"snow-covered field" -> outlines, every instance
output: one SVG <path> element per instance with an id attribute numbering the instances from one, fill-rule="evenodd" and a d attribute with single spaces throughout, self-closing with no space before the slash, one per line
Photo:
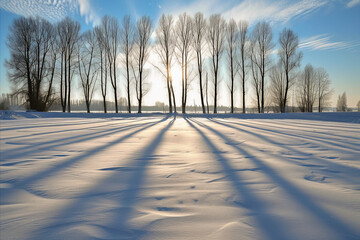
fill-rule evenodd
<path id="1" fill-rule="evenodd" d="M 152 114 L 146 114 L 135 117 L 125 115 L 0 112 L 1 135 L 0 178 L 0 239 L 222 239 L 360 239 L 360 113 L 353 113 L 236 115 L 233 119 L 228 115 L 217 115 L 215 119 L 210 117 Z"/>

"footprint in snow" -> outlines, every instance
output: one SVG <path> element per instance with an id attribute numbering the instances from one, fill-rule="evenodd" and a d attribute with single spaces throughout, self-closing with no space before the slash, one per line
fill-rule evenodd
<path id="1" fill-rule="evenodd" d="M 308 174 L 310 175 L 305 175 L 304 178 L 306 180 L 320 183 L 324 183 L 328 181 L 325 180 L 330 177 L 322 176 L 324 175 L 314 174 Z"/>

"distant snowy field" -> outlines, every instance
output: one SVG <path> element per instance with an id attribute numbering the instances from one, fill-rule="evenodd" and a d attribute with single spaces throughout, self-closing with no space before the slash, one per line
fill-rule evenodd
<path id="1" fill-rule="evenodd" d="M 43 113 L 0 111 L 0 239 L 221 239 L 360 239 L 360 113 L 339 113 L 218 115 L 214 116 L 149 114 L 140 115 Z"/>

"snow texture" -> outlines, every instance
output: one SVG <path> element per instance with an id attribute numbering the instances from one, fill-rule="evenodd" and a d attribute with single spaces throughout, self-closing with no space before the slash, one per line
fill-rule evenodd
<path id="1" fill-rule="evenodd" d="M 122 114 L 44 113 L 1 111 L 0 116 L 0 239 L 235 239 L 360 239 L 360 113 L 341 113 L 214 115 Z"/>

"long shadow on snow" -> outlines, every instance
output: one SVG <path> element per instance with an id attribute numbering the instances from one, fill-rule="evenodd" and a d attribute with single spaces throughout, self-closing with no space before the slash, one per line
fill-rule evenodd
<path id="1" fill-rule="evenodd" d="M 357 151 L 356 145 L 355 147 L 344 146 L 338 143 L 336 143 L 326 140 L 338 141 L 344 138 L 348 138 L 352 140 L 360 140 L 360 138 L 345 136 L 333 135 L 328 133 L 322 132 L 307 131 L 303 129 L 298 129 L 299 134 L 292 134 L 287 131 L 286 133 L 279 131 L 285 129 L 280 126 L 278 127 L 280 128 L 273 127 L 275 126 L 270 126 L 272 128 L 263 128 L 251 125 L 247 125 L 251 122 L 247 121 L 243 121 L 242 123 L 236 123 L 235 124 L 247 126 L 252 128 L 256 128 L 259 130 L 266 131 L 278 134 L 287 135 L 292 137 L 297 138 L 309 139 L 315 142 L 319 142 L 337 147 L 347 148 L 353 150 L 353 151 Z M 325 138 L 321 136 L 316 136 L 312 135 L 315 133 L 316 134 L 324 135 L 327 137 Z M 259 126 L 260 125 L 265 125 L 269 126 L 270 125 L 268 124 L 264 124 L 257 122 Z M 354 146 L 356 144 L 350 143 L 352 142 L 348 142 L 346 143 Z M 310 136 L 305 134 L 307 133 L 305 132 L 310 133 L 312 134 Z M 228 121 L 233 123 L 235 122 L 232 121 Z M 289 130 L 292 131 L 296 131 L 296 130 L 292 129 L 294 130 Z"/>
<path id="2" fill-rule="evenodd" d="M 62 133 L 67 132 L 80 131 L 89 129 L 93 129 L 97 128 L 106 127 L 119 124 L 119 122 L 114 122 L 110 123 L 110 121 L 104 121 L 106 122 L 94 123 L 97 124 L 102 124 L 100 125 L 93 126 L 89 127 L 86 127 L 74 129 L 70 129 L 54 131 L 49 132 L 36 133 L 25 135 L 17 136 L 13 137 L 3 138 L 0 140 L 8 140 L 17 139 L 21 138 L 21 139 L 29 137 L 40 136 L 52 134 Z M 140 120 L 129 120 L 131 121 L 121 122 L 122 123 L 132 123 Z M 121 121 L 123 121 L 122 119 Z"/>
<path id="3" fill-rule="evenodd" d="M 359 152 L 359 150 L 356 145 L 358 144 L 347 142 L 345 144 L 355 145 L 354 147 L 345 146 L 340 144 L 327 141 L 324 138 L 311 136 L 303 135 L 292 134 L 287 132 L 282 132 L 278 130 L 282 128 L 281 127 L 280 125 L 279 128 L 275 129 L 273 128 L 277 128 L 272 125 L 272 129 L 268 129 L 250 125 L 243 122 L 242 123 L 231 121 L 227 121 L 227 123 L 241 126 L 251 128 L 265 132 L 269 132 L 272 134 L 282 135 L 288 137 L 294 138 L 296 139 L 309 140 L 318 144 L 326 144 L 331 145 L 334 147 L 340 148 L 341 151 L 345 151 L 350 153 L 353 154 L 355 150 L 355 152 Z M 266 138 L 264 137 L 266 136 L 256 134 L 256 133 L 244 130 L 243 128 L 234 128 L 240 131 L 245 131 L 252 134 L 258 136 Z M 212 119 L 208 119 L 219 124 L 226 124 L 222 121 Z M 354 140 L 360 140 L 360 138 L 351 138 Z M 341 139 L 332 139 L 335 141 L 339 141 Z M 341 138 L 343 136 L 337 136 Z M 268 126 L 270 125 L 266 124 L 264 124 Z M 318 145 L 322 147 L 324 146 L 320 145 Z M 303 130 L 299 130 L 297 131 L 301 131 Z M 320 132 L 316 132 L 317 134 Z M 325 134 L 327 133 L 323 133 L 321 134 Z M 351 151 L 347 150 L 350 149 Z M 258 124 L 261 125 L 261 123 Z"/>
<path id="4" fill-rule="evenodd" d="M 147 233 L 145 230 L 137 229 L 132 229 L 129 222 L 135 206 L 138 200 L 142 185 L 144 185 L 146 170 L 151 161 L 155 158 L 154 153 L 160 144 L 164 135 L 173 124 L 176 118 L 175 117 L 162 129 L 157 133 L 155 138 L 151 140 L 149 144 L 141 151 L 140 156 L 130 162 L 128 168 L 132 168 L 130 175 L 126 181 L 127 185 L 125 189 L 117 189 L 116 183 L 122 180 L 122 174 L 116 171 L 99 182 L 74 200 L 71 205 L 59 211 L 59 215 L 53 217 L 54 221 L 38 230 L 36 237 L 32 239 L 40 239 L 45 236 L 50 236 L 63 228 L 73 227 L 79 225 L 90 225 L 107 233 L 108 237 L 105 236 L 104 239 L 110 238 L 116 236 L 116 239 L 137 239 Z M 105 215 L 110 213 L 112 217 L 102 220 L 101 223 L 87 223 L 88 219 L 86 217 L 87 211 L 92 211 L 90 205 L 98 201 L 98 197 L 105 198 L 111 196 L 118 202 L 114 208 L 102 213 Z M 115 190 L 109 191 L 105 186 L 115 186 Z M 79 219 L 73 219 L 77 217 Z"/>
<path id="5" fill-rule="evenodd" d="M 275 133 L 276 134 L 289 136 L 295 138 L 309 140 L 316 142 L 322 143 L 330 145 L 334 147 L 341 148 L 346 148 L 341 150 L 349 151 L 346 149 L 349 149 L 353 151 L 360 151 L 356 148 L 351 147 L 347 146 L 344 146 L 340 144 L 336 144 L 332 142 L 330 142 L 322 138 L 318 137 L 311 136 L 297 135 L 289 133 L 286 133 L 280 132 L 276 130 L 272 130 L 259 127 L 253 126 L 246 124 L 242 123 L 238 123 L 232 122 L 234 124 L 246 127 L 251 128 L 258 130 L 269 132 L 273 134 Z"/>
<path id="6" fill-rule="evenodd" d="M 275 129 L 276 132 L 283 133 L 278 130 L 295 131 L 300 131 L 304 133 L 308 133 L 312 134 L 315 132 L 311 129 L 314 129 L 314 127 L 307 127 L 303 126 L 298 128 L 293 128 L 287 121 L 286 126 L 284 126 L 284 122 L 280 122 L 280 124 L 272 124 L 267 122 L 263 122 L 253 121 L 244 120 L 241 122 L 246 123 L 255 123 L 258 125 L 264 126 L 264 125 L 269 127 L 271 128 L 267 128 L 268 130 Z M 339 138 L 345 138 L 353 140 L 360 140 L 360 137 L 355 137 L 335 134 L 331 133 L 315 131 L 316 134 L 324 135 L 328 138 L 330 136 L 332 140 L 339 140 Z M 318 125 L 317 124 L 316 129 L 317 130 L 326 131 L 331 130 L 329 131 L 334 131 L 334 129 L 323 129 L 322 126 Z M 235 123 L 232 121 L 228 121 L 233 123 Z M 322 137 L 314 137 L 322 139 L 320 138 Z M 305 136 L 307 135 L 303 135 L 301 136 Z M 352 133 L 354 133 L 353 130 Z"/>
<path id="7" fill-rule="evenodd" d="M 37 125 L 25 126 L 9 128 L 0 128 L 0 132 L 5 131 L 13 130 L 17 130 L 33 128 L 53 127 L 57 127 L 72 126 L 76 125 L 91 124 L 95 122 L 93 121 L 83 121 L 85 122 L 80 122 L 64 124 L 55 124 L 41 125 Z"/>
<path id="8" fill-rule="evenodd" d="M 6 121 L 6 119 L 2 119 L 0 120 L 5 120 L 4 123 L 8 123 L 11 127 L 10 131 L 13 127 L 15 129 L 18 127 L 24 127 L 24 125 L 26 125 L 26 127 L 34 127 L 39 125 L 45 125 L 42 123 L 44 123 L 52 125 L 55 123 L 49 123 L 49 119 L 43 118 L 36 118 L 36 121 L 28 119 L 25 120 L 25 124 L 24 123 L 23 121 Z M 86 119 L 82 118 L 69 120 L 70 119 L 65 118 L 64 120 L 63 118 L 62 124 L 68 123 L 70 124 L 89 123 L 91 122 L 88 122 L 92 119 L 84 118 Z M 4 127 L 6 124 L 2 126 Z M 20 119 L 23 120 L 25 119 Z M 3 128 L 6 129 L 8 128 Z"/>
<path id="9" fill-rule="evenodd" d="M 127 182 L 129 183 L 125 193 L 126 193 L 123 199 L 119 199 L 121 203 L 119 208 L 114 211 L 111 225 L 116 226 L 120 225 L 123 230 L 128 230 L 132 228 L 129 222 L 134 209 L 134 207 L 139 199 L 139 195 L 141 188 L 141 186 L 145 184 L 146 170 L 151 161 L 157 157 L 153 155 L 154 153 L 161 142 L 164 135 L 170 128 L 174 123 L 176 119 L 176 115 L 175 115 L 171 122 L 159 132 L 155 138 L 142 152 L 140 156 L 136 160 L 136 165 L 132 166 L 135 170 Z M 142 236 L 146 234 L 146 230 L 136 229 L 131 230 L 131 235 L 134 235 L 138 237 Z"/>
<path id="10" fill-rule="evenodd" d="M 209 138 L 205 135 L 206 134 L 193 124 L 189 121 L 194 121 L 185 117 L 184 118 L 188 124 L 199 133 L 213 153 L 216 156 L 217 160 L 221 165 L 225 173 L 228 177 L 237 193 L 243 200 L 243 207 L 249 210 L 266 238 L 271 239 L 292 239 L 288 232 L 284 231 L 283 224 L 281 220 L 272 215 L 268 213 L 268 208 L 269 210 L 271 206 L 255 196 L 257 195 L 251 191 L 246 185 L 241 178 L 241 174 L 237 174 L 230 164 L 230 160 L 229 160 L 222 155 L 221 152 Z M 238 237 L 241 239 L 241 236 Z"/>
<path id="11" fill-rule="evenodd" d="M 261 114 L 255 113 L 249 113 L 245 114 L 241 113 L 225 114 L 220 113 L 214 114 L 205 114 L 201 113 L 189 114 L 188 116 L 199 118 L 205 117 L 206 118 L 229 118 L 250 119 L 283 119 L 287 120 L 290 119 L 312 121 L 319 121 L 334 122 L 338 123 L 343 122 L 356 123 L 360 123 L 360 112 L 346 112 L 341 113 L 339 112 L 335 113 L 329 112 L 320 112 L 322 113 L 314 112 L 308 112 L 304 113 L 265 113 Z"/>
<path id="12" fill-rule="evenodd" d="M 56 139 L 49 141 L 39 142 L 28 146 L 24 146 L 20 148 L 16 149 L 12 149 L 2 152 L 0 160 L 1 161 L 14 159 L 25 156 L 43 149 L 47 150 L 50 148 L 55 148 L 60 146 L 64 146 L 81 142 L 87 141 L 101 137 L 107 136 L 116 133 L 124 131 L 151 123 L 141 123 L 130 125 L 121 126 L 116 128 L 112 128 L 105 130 L 99 130 L 98 132 L 94 132 L 86 133 L 81 135 L 66 137 L 67 138 Z M 116 125 L 121 125 L 121 123 L 116 123 Z M 40 146 L 40 149 L 35 147 Z M 8 163 L 5 163 L 5 167 L 6 165 Z"/>
<path id="13" fill-rule="evenodd" d="M 355 125 L 359 125 L 359 122 L 343 121 L 328 121 L 325 119 L 321 119 L 319 120 L 323 122 L 323 124 L 321 127 L 322 129 L 327 130 L 346 131 L 353 131 L 354 127 L 345 126 L 344 123 L 349 124 Z M 308 128 L 320 126 L 318 124 L 313 122 L 318 120 L 314 119 L 309 119 L 303 118 L 305 119 L 298 119 L 303 121 L 288 121 L 291 120 L 295 120 L 293 119 L 286 119 L 286 115 L 285 113 L 285 118 L 280 120 L 283 120 L 284 123 L 291 125 L 289 126 L 298 126 Z M 358 112 L 357 115 L 358 113 L 360 117 L 360 115 Z"/>
<path id="14" fill-rule="evenodd" d="M 232 145 L 233 148 L 237 150 L 241 154 L 247 156 L 251 156 L 251 160 L 256 164 L 258 168 L 262 169 L 265 174 L 271 179 L 280 187 L 287 192 L 290 197 L 299 205 L 304 207 L 311 214 L 328 227 L 328 231 L 332 232 L 341 239 L 357 239 L 359 235 L 357 232 L 346 225 L 338 219 L 337 219 L 315 203 L 311 198 L 304 193 L 299 189 L 289 182 L 280 176 L 277 172 L 255 156 L 251 155 L 244 149 L 236 145 Z M 232 142 L 228 137 L 216 130 L 204 124 L 202 124 L 204 128 L 209 130 L 227 142 Z"/>
<path id="15" fill-rule="evenodd" d="M 279 143 L 263 135 L 257 134 L 259 133 L 249 131 L 242 128 L 241 129 L 231 125 L 212 119 L 211 120 L 211 121 L 217 124 L 230 128 L 234 129 L 240 132 L 243 132 L 249 135 L 252 135 L 271 144 L 282 148 L 282 149 L 290 151 L 299 155 L 311 158 L 314 160 L 323 164 L 327 167 L 329 167 L 343 172 L 347 172 L 347 174 L 351 174 L 352 177 L 359 178 L 359 170 L 355 168 L 349 167 L 345 165 L 339 164 L 335 162 L 316 157 L 312 155 L 310 156 L 307 154 L 303 152 L 289 146 L 283 144 L 279 144 Z M 354 182 L 347 180 L 348 183 L 353 184 L 354 184 Z M 291 162 L 292 161 L 298 164 L 299 162 L 294 160 L 291 160 Z M 275 155 L 270 153 L 266 153 L 277 157 L 279 157 Z M 256 147 L 248 146 L 250 145 L 247 146 L 254 149 Z M 249 126 L 247 125 L 243 124 L 245 125 L 243 126 Z M 286 159 L 289 161 L 291 159 Z M 238 123 L 234 123 L 232 124 L 236 124 Z M 300 164 L 302 167 L 301 162 Z M 359 183 L 356 184 L 360 184 L 360 181 Z M 344 180 L 346 180 L 345 177 Z M 242 124 L 237 124 L 240 125 Z M 283 134 L 286 135 L 288 134 Z"/>
<path id="16" fill-rule="evenodd" d="M 159 123 L 167 120 L 170 116 L 166 116 L 166 117 L 156 122 L 147 124 L 143 127 L 130 133 L 102 146 L 96 147 L 87 152 L 66 160 L 58 164 L 51 168 L 44 170 L 33 175 L 29 177 L 26 177 L 20 180 L 13 183 L 15 188 L 24 188 L 28 191 L 36 195 L 44 196 L 43 194 L 37 191 L 32 190 L 25 187 L 29 186 L 35 182 L 43 179 L 77 163 L 104 150 L 117 144 L 131 137 L 136 134 L 149 128 Z"/>

